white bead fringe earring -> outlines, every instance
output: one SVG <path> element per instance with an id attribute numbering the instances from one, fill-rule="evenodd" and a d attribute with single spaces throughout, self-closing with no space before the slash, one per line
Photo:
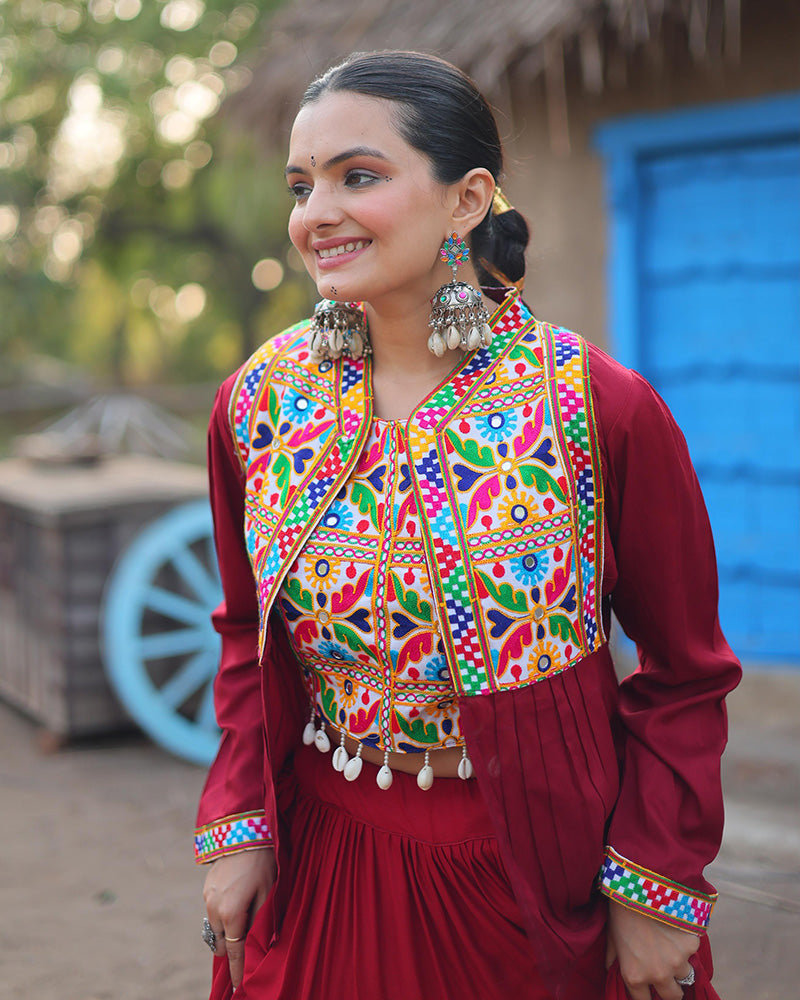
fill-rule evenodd
<path id="1" fill-rule="evenodd" d="M 468 352 L 491 343 L 492 332 L 488 322 L 489 317 L 480 292 L 465 282 L 456 280 L 457 267 L 469 261 L 469 246 L 453 232 L 444 242 L 440 251 L 441 259 L 452 269 L 453 279 L 438 290 L 431 300 L 432 310 L 429 325 L 433 331 L 428 340 L 428 349 L 438 357 L 442 357 L 447 349 L 459 349 Z"/>
<path id="2" fill-rule="evenodd" d="M 371 352 L 371 348 L 364 314 L 358 303 L 341 303 L 334 300 L 321 300 L 315 307 L 309 342 L 309 352 L 313 361 L 335 360 L 344 355 L 352 359 L 357 359 Z"/>

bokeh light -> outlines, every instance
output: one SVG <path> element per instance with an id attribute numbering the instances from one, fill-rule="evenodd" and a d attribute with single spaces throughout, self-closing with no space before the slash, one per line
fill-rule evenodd
<path id="1" fill-rule="evenodd" d="M 18 228 L 20 218 L 18 209 L 12 205 L 0 205 L 0 240 L 6 241 L 12 238 L 15 234 Z"/>
<path id="2" fill-rule="evenodd" d="M 161 175 L 161 181 L 165 188 L 169 190 L 178 190 L 187 186 L 192 180 L 193 172 L 188 163 L 183 159 L 176 159 L 170 161 L 164 165 Z"/>
<path id="3" fill-rule="evenodd" d="M 205 289 L 199 283 L 189 283 L 182 286 L 176 294 L 174 306 L 178 319 L 183 322 L 190 322 L 199 317 L 205 308 L 207 297 Z"/>
<path id="4" fill-rule="evenodd" d="M 269 291 L 278 287 L 282 282 L 284 275 L 284 269 L 282 264 L 276 258 L 265 258 L 258 261 L 252 270 L 251 278 L 254 286 L 260 290 L 265 291 Z"/>
<path id="5" fill-rule="evenodd" d="M 177 31 L 188 31 L 196 25 L 205 10 L 205 5 L 199 0 L 170 0 L 161 11 L 160 20 L 163 27 Z"/>

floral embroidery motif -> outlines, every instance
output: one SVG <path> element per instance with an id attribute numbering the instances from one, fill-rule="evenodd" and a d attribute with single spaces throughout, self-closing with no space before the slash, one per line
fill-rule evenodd
<path id="1" fill-rule="evenodd" d="M 462 744 L 455 695 L 434 618 L 430 579 L 410 473 L 403 430 L 398 422 L 374 421 L 355 470 L 315 528 L 287 574 L 277 602 L 320 715 L 371 746 L 408 752 Z"/>
<path id="2" fill-rule="evenodd" d="M 466 356 L 450 379 L 418 407 L 404 427 L 408 469 L 398 473 L 410 481 L 433 585 L 428 601 L 437 608 L 443 655 L 456 693 L 474 695 L 535 683 L 571 667 L 604 643 L 599 596 L 603 531 L 602 484 L 584 341 L 572 333 L 535 321 L 516 295 L 511 293 L 492 315 L 493 343 Z M 387 568 L 387 536 L 378 541 L 386 512 L 378 499 L 392 473 L 380 448 L 371 440 L 370 358 L 314 364 L 309 360 L 306 322 L 267 343 L 243 369 L 232 399 L 231 419 L 247 476 L 245 534 L 257 584 L 262 617 L 262 644 L 267 614 L 277 598 L 285 576 L 307 543 L 310 577 L 302 586 L 296 577 L 287 587 L 290 601 L 357 661 L 374 638 L 378 648 L 388 648 L 398 623 L 363 617 L 365 594 L 381 603 L 395 583 Z M 364 733 L 385 734 L 396 724 L 384 706 L 370 705 L 355 721 Z M 341 533 L 335 549 L 328 534 L 324 549 L 308 541 L 318 527 Z M 333 558 L 339 567 L 358 567 L 343 589 L 334 582 Z M 344 504 L 342 492 L 358 464 L 360 477 Z M 328 699 L 342 691 L 328 687 Z"/>

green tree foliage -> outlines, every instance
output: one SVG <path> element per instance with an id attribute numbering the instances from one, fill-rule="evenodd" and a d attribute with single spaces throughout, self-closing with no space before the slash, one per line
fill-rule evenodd
<path id="1" fill-rule="evenodd" d="M 284 229 L 290 206 L 280 163 L 268 163 L 254 141 L 226 121 L 224 100 L 248 83 L 247 57 L 258 47 L 261 17 L 279 2 L 241 3 L 227 0 L 0 0 L 0 354 L 6 374 L 33 355 L 46 354 L 80 364 L 101 378 L 131 384 L 156 380 L 194 381 L 218 377 L 234 368 L 256 344 L 307 310 L 311 284 L 294 268 Z"/>

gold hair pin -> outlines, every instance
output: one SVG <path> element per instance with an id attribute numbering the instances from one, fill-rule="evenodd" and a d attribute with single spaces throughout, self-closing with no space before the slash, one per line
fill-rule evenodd
<path id="1" fill-rule="evenodd" d="M 496 186 L 494 190 L 492 205 L 492 211 L 493 215 L 500 215 L 506 212 L 513 210 L 513 207 L 504 194 L 499 186 Z"/>

